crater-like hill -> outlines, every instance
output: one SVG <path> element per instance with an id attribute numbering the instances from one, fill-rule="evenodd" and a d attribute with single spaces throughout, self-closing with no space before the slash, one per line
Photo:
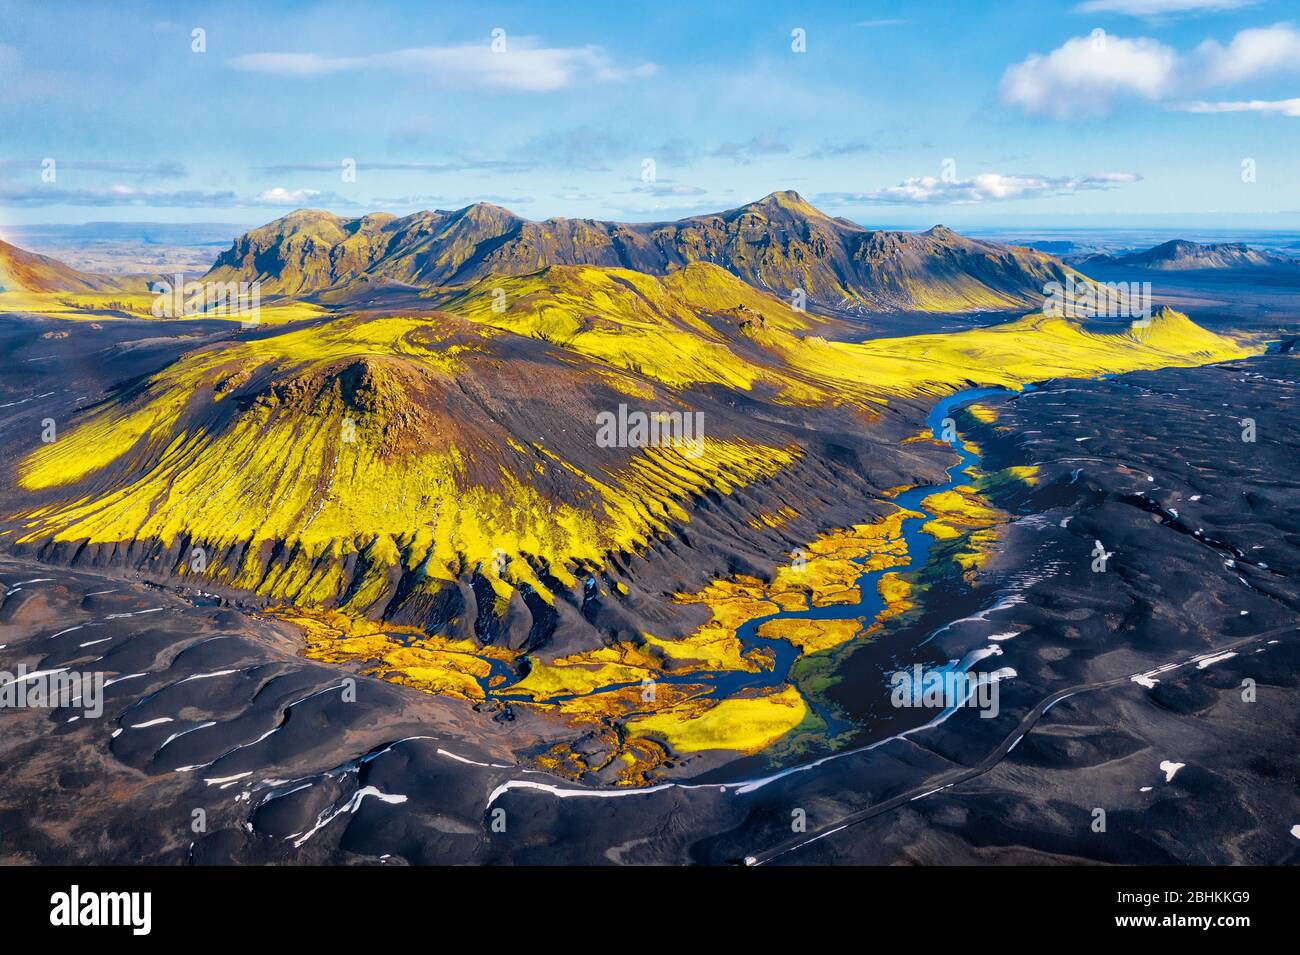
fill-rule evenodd
<path id="1" fill-rule="evenodd" d="M 1029 308 L 1041 303 L 1047 282 L 1062 282 L 1071 269 L 1046 253 L 963 237 L 941 225 L 922 233 L 874 230 L 822 212 L 789 190 L 726 211 L 662 223 L 640 224 L 565 218 L 530 221 L 494 204 L 479 203 L 454 211 L 419 212 L 401 218 L 379 213 L 348 219 L 318 210 L 299 210 L 243 235 L 219 257 L 206 278 L 215 281 L 261 281 L 265 292 L 301 295 L 364 281 L 386 280 L 423 288 L 461 285 L 492 276 L 517 276 L 553 265 L 595 265 L 663 276 L 697 261 L 716 264 L 751 285 L 788 299 L 796 288 L 805 291 L 810 305 L 871 311 L 961 311 Z"/>

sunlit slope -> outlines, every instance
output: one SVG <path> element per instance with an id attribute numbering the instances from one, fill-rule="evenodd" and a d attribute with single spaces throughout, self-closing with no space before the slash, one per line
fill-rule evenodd
<path id="1" fill-rule="evenodd" d="M 378 214 L 348 220 L 320 210 L 300 210 L 239 237 L 217 260 L 207 280 L 261 281 L 266 293 L 308 294 L 381 280 L 427 289 L 463 286 L 493 277 L 527 275 L 547 266 L 584 265 L 666 275 L 697 262 L 717 265 L 754 287 L 792 301 L 797 289 L 811 305 L 872 311 L 961 311 L 1036 307 L 1048 282 L 1063 282 L 1071 269 L 1042 252 L 963 237 L 941 225 L 922 233 L 875 230 L 823 213 L 793 191 L 781 191 L 730 210 L 669 222 L 641 224 L 558 218 L 532 222 L 487 202 L 455 210 L 426 211 L 399 218 Z"/>
<path id="2" fill-rule="evenodd" d="M 447 302 L 446 309 L 485 326 L 544 341 L 617 368 L 633 371 L 674 388 L 713 384 L 748 390 L 760 379 L 778 387 L 794 385 L 777 362 L 764 355 L 746 355 L 735 345 L 752 322 L 771 322 L 774 330 L 790 333 L 809 328 L 807 317 L 749 286 L 716 265 L 695 264 L 662 279 L 629 270 L 557 265 L 529 275 L 481 280 Z"/>
<path id="3" fill-rule="evenodd" d="M 267 293 L 305 293 L 332 287 L 372 272 L 408 284 L 437 285 L 450 280 L 482 243 L 494 240 L 521 220 L 507 211 L 483 202 L 455 213 L 421 212 L 399 219 L 389 214 L 374 214 L 348 220 L 322 210 L 301 209 L 237 238 L 204 278 L 208 281 L 259 281 Z"/>
<path id="4" fill-rule="evenodd" d="M 484 280 L 448 301 L 446 308 L 481 324 L 546 341 L 594 359 L 636 371 L 676 388 L 710 382 L 749 390 L 756 382 L 774 386 L 783 401 L 810 405 L 849 402 L 868 406 L 894 395 L 942 395 L 969 384 L 1014 386 L 1053 376 L 1086 376 L 1145 368 L 1198 364 L 1241 357 L 1252 352 L 1231 339 L 1207 331 L 1172 309 L 1159 310 L 1146 326 L 1115 325 L 1099 331 L 1080 321 L 1035 314 L 1007 323 L 955 333 L 898 337 L 856 343 L 829 341 L 807 316 L 779 299 L 753 289 L 718 266 L 697 263 L 660 279 L 620 269 L 554 267 L 526 276 Z"/>

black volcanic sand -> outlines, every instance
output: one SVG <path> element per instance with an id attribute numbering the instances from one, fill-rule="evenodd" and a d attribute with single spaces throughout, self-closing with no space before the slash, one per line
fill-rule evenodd
<path id="1" fill-rule="evenodd" d="M 1270 356 L 1207 368 L 1135 373 L 1102 382 L 1059 381 L 998 404 L 998 422 L 978 429 L 988 467 L 1039 464 L 1043 481 L 1024 497 L 995 569 L 1030 582 L 1020 593 L 1025 602 L 991 615 L 997 633 L 1016 632 L 988 662 L 1015 668 L 1018 677 L 1001 685 L 1002 716 L 988 721 L 964 712 L 920 738 L 929 750 L 977 771 L 1001 740 L 1013 742 L 1029 709 L 1055 691 L 1109 681 L 1115 685 L 1086 690 L 1053 705 L 1007 755 L 972 777 L 809 844 L 787 835 L 781 863 L 1300 863 L 1300 842 L 1289 830 L 1300 822 L 1300 771 L 1295 758 L 1300 737 L 1299 516 L 1296 511 L 1297 361 Z M 1121 677 L 1198 655 L 1203 658 L 1179 669 L 1150 675 L 1151 686 Z M 1097 540 L 1112 554 L 1103 573 L 1090 569 Z M 1243 443 L 1241 421 L 1254 418 L 1257 441 Z M 1106 810 L 1106 832 L 1093 832 L 1094 809 Z M 1167 783 L 1161 762 L 1185 763 Z M 1243 700 L 1244 680 L 1254 680 L 1255 701 Z M 1233 655 L 1218 660 L 1216 651 L 1239 642 Z"/>
<path id="2" fill-rule="evenodd" d="M 1015 514 L 991 563 L 973 586 L 941 579 L 929 586 L 924 617 L 883 641 L 940 659 L 996 648 L 976 669 L 1011 668 L 995 720 L 963 708 L 944 721 L 897 739 L 881 713 L 876 744 L 762 782 L 773 767 L 704 759 L 677 769 L 703 774 L 645 792 L 585 790 L 515 765 L 517 754 L 555 733 L 555 725 L 522 711 L 509 723 L 465 704 L 360 677 L 353 703 L 340 686 L 348 671 L 303 660 L 291 631 L 225 607 L 197 606 L 158 588 L 11 559 L 0 560 L 0 667 L 102 669 L 113 680 L 102 719 L 63 710 L 0 711 L 0 860 L 14 862 L 723 863 L 919 862 L 1290 863 L 1300 861 L 1297 749 L 1300 532 L 1295 507 L 1296 361 L 1272 356 L 1199 369 L 1136 373 L 1103 382 L 1057 381 L 1019 397 L 999 400 L 996 423 L 960 422 L 984 447 L 988 468 L 1037 464 L 1041 482 L 1002 503 Z M 1111 555 L 1102 574 L 1090 569 L 1097 540 Z M 1240 418 L 1256 419 L 1257 442 L 1242 443 Z M 206 831 L 191 829 L 195 809 L 206 810 Z M 1106 810 L 1106 832 L 1091 829 L 1097 808 Z M 1186 764 L 1167 783 L 1162 761 Z M 1256 702 L 1241 700 L 1246 679 L 1255 681 Z"/>
<path id="3" fill-rule="evenodd" d="M 0 668 L 15 676 L 21 663 L 30 671 L 60 669 L 106 675 L 103 715 L 93 719 L 79 707 L 0 710 L 0 862 L 180 862 L 196 857 L 209 839 L 221 845 L 236 832 L 248 837 L 247 819 L 263 820 L 272 835 L 292 817 L 305 831 L 315 819 L 314 807 L 355 779 L 357 757 L 410 735 L 435 738 L 464 758 L 510 763 L 513 747 L 539 744 L 539 729 L 553 737 L 553 728 L 524 712 L 507 724 L 473 712 L 472 706 L 357 676 L 355 693 L 345 693 L 348 669 L 310 662 L 297 655 L 302 643 L 292 628 L 226 608 L 198 606 L 160 589 L 0 558 L 0 576 L 5 594 L 0 610 Z M 262 805 L 268 794 L 290 792 L 299 776 L 314 783 L 310 793 Z M 191 830 L 196 809 L 207 812 L 207 839 Z M 479 808 L 470 805 L 459 826 L 477 828 Z M 465 765 L 444 757 L 452 776 Z M 311 858 L 286 849 L 285 859 Z"/>

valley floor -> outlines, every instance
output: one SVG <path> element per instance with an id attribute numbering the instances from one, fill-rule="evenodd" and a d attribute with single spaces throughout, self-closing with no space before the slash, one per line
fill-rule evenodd
<path id="1" fill-rule="evenodd" d="M 546 742 L 553 723 L 524 706 L 506 721 L 498 711 L 361 676 L 350 693 L 350 670 L 305 659 L 297 629 L 228 607 L 206 606 L 143 583 L 8 558 L 0 560 L 0 670 L 102 670 L 108 675 L 102 719 L 71 709 L 6 711 L 0 743 L 0 862 L 306 863 L 876 863 L 1296 863 L 1300 858 L 1296 712 L 1300 711 L 1300 528 L 1295 509 L 1296 363 L 1285 355 L 1087 381 L 1056 379 L 1023 394 L 988 397 L 959 423 L 983 451 L 985 470 L 1035 469 L 1036 480 L 1004 489 L 1005 522 L 977 574 L 922 575 L 918 606 L 837 664 L 841 680 L 825 688 L 827 703 L 854 711 L 873 728 L 866 739 L 815 760 L 795 753 L 688 764 L 667 781 L 644 787 L 590 788 L 519 764 L 518 753 Z M 996 718 L 963 708 L 924 728 L 894 710 L 849 698 L 911 660 L 970 660 L 980 669 L 1005 671 Z M 1243 441 L 1244 418 L 1254 419 L 1253 441 Z M 1108 558 L 1095 571 L 1097 543 Z"/>

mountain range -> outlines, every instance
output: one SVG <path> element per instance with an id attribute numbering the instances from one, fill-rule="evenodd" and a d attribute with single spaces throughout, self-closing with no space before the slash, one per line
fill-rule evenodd
<path id="1" fill-rule="evenodd" d="M 204 278 L 213 281 L 261 281 L 264 293 L 303 295 L 374 282 L 398 283 L 425 289 L 466 284 L 486 277 L 524 275 L 552 265 L 595 265 L 663 276 L 696 261 L 717 264 L 754 287 L 788 298 L 802 288 L 810 305 L 871 311 L 960 311 L 1026 308 L 1041 303 L 1045 283 L 1063 280 L 1070 269 L 1052 256 L 1031 250 L 966 238 L 940 225 L 922 233 L 873 230 L 823 213 L 789 190 L 730 210 L 666 223 L 632 224 L 585 219 L 552 218 L 540 222 L 524 219 L 499 206 L 481 202 L 455 211 L 418 212 L 401 218 L 380 213 L 347 219 L 319 210 L 299 210 L 237 238 Z"/>

